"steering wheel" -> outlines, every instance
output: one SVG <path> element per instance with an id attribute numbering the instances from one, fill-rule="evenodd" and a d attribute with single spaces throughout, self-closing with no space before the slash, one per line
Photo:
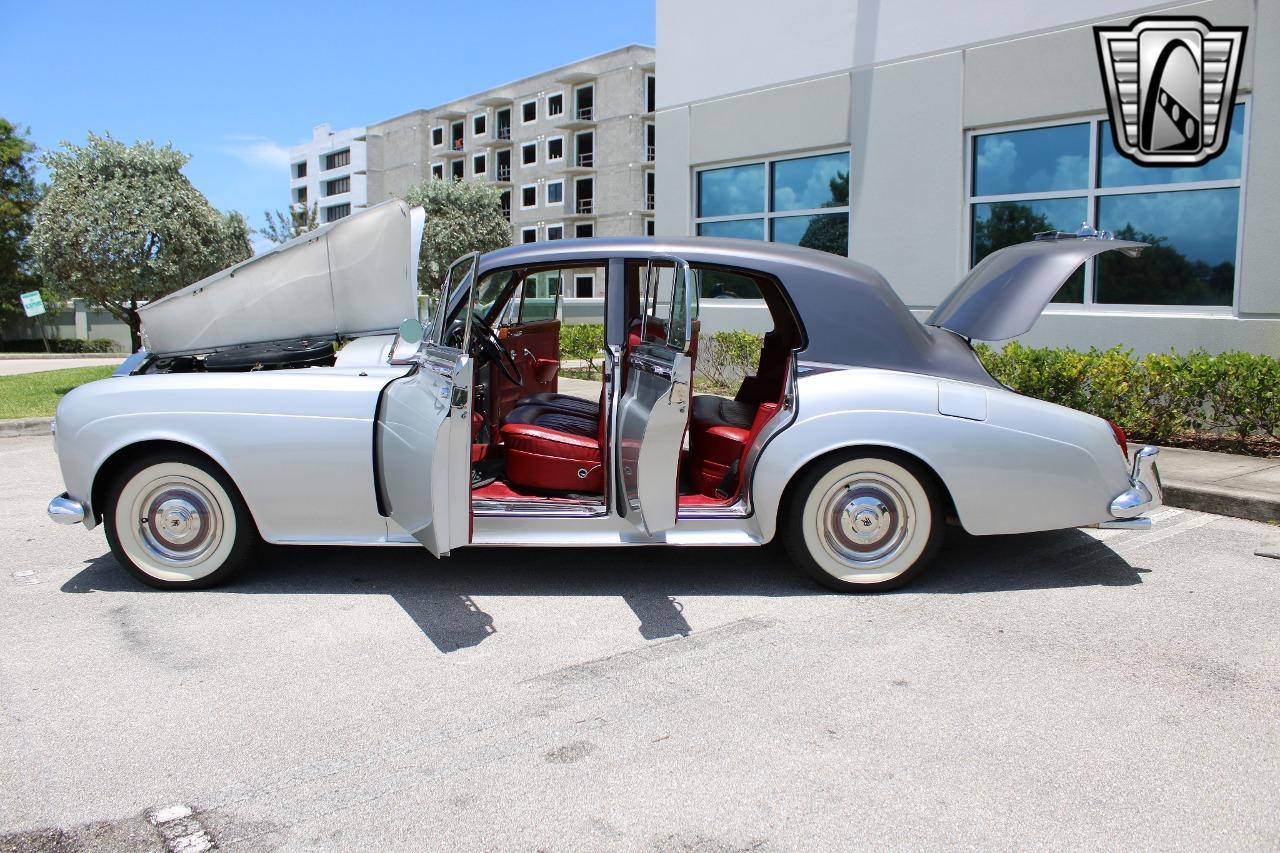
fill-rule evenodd
<path id="1" fill-rule="evenodd" d="M 495 331 L 479 318 L 474 316 L 471 321 L 473 344 L 493 362 L 494 362 L 509 381 L 518 386 L 523 386 L 523 379 L 513 357 L 503 346 Z M 446 339 L 456 346 L 460 346 L 463 338 L 463 320 L 459 318 L 450 325 Z"/>

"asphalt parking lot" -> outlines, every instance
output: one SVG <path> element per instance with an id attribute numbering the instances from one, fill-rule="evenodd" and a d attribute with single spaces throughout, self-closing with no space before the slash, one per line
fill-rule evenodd
<path id="1" fill-rule="evenodd" d="M 227 849 L 757 850 L 869 846 L 897 848 L 1275 848 L 1280 841 L 1280 564 L 1252 554 L 1280 528 L 1167 508 L 1151 531 L 1076 531 L 951 542 L 926 578 L 898 594 L 856 597 L 827 594 L 793 572 L 773 549 L 465 550 L 440 563 L 419 549 L 274 549 L 233 586 L 201 593 L 148 592 L 116 567 L 101 532 L 51 525 L 43 506 L 61 487 L 49 438 L 0 440 L 0 850 Z"/>

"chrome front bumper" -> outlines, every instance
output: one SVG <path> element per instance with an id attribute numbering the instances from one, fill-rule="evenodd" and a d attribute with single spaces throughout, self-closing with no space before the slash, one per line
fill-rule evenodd
<path id="1" fill-rule="evenodd" d="M 1130 480 L 1131 487 L 1113 499 L 1109 507 L 1111 515 L 1118 519 L 1133 519 L 1162 505 L 1163 499 L 1159 474 L 1156 462 L 1159 449 L 1152 446 L 1144 446 L 1135 453 Z"/>
<path id="2" fill-rule="evenodd" d="M 86 513 L 86 507 L 81 501 L 71 498 L 65 492 L 51 500 L 47 508 L 48 515 L 56 523 L 68 525 L 83 523 Z"/>

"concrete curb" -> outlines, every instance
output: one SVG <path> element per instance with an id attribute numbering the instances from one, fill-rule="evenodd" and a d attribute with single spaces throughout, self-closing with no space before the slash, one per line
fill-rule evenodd
<path id="1" fill-rule="evenodd" d="M 1217 486 L 1209 484 L 1174 481 L 1161 478 L 1165 505 L 1221 515 L 1272 523 L 1280 522 L 1280 495 L 1242 489 Z"/>
<path id="2" fill-rule="evenodd" d="M 122 352 L 116 353 L 44 353 L 0 353 L 0 360 L 4 360 L 87 359 L 117 360 L 126 358 L 131 354 Z"/>
<path id="3" fill-rule="evenodd" d="M 52 418 L 26 418 L 24 419 L 10 419 L 0 420 L 0 438 L 4 438 L 39 435 L 50 435 L 52 428 Z"/>

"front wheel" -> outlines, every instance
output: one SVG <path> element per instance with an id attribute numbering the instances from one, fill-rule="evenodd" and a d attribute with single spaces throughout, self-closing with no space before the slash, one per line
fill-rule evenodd
<path id="1" fill-rule="evenodd" d="M 103 514 L 106 536 L 114 556 L 126 570 L 143 583 L 159 589 L 193 589 L 209 587 L 224 581 L 243 565 L 258 537 L 254 523 L 234 483 L 222 470 L 197 454 L 178 451 L 163 451 L 141 458 L 121 471 L 109 488 Z"/>
<path id="2" fill-rule="evenodd" d="M 916 576 L 935 555 L 943 539 L 945 516 L 934 480 L 916 461 L 895 455 L 871 455 L 864 451 L 851 451 L 817 464 L 803 474 L 788 498 L 779 526 L 783 542 L 793 561 L 821 584 L 837 591 L 881 591 L 901 586 Z"/>

